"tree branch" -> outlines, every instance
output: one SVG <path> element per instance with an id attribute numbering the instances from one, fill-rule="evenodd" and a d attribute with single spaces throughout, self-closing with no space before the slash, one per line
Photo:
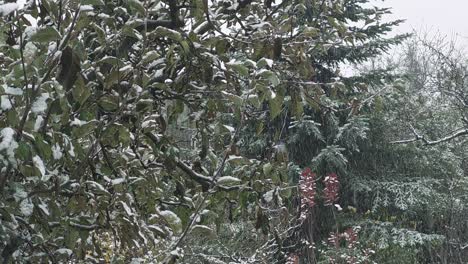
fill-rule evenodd
<path id="1" fill-rule="evenodd" d="M 201 184 L 203 189 L 205 190 L 209 189 L 210 184 L 213 178 L 205 176 L 196 172 L 189 167 L 188 165 L 181 161 L 177 161 L 177 167 L 179 168 L 194 180 L 200 184 Z"/>
<path id="2" fill-rule="evenodd" d="M 452 140 L 461 136 L 468 135 L 468 128 L 460 129 L 457 131 L 451 134 L 437 140 L 432 141 L 428 140 L 423 136 L 422 136 L 415 130 L 413 126 L 409 125 L 412 130 L 412 131 L 415 136 L 414 138 L 410 139 L 395 141 L 390 142 L 390 144 L 406 144 L 414 142 L 421 140 L 424 144 L 422 144 L 426 146 L 435 145 L 446 142 Z"/>

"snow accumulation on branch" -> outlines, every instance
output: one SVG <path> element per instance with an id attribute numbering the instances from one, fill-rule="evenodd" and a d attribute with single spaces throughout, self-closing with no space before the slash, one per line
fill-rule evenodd
<path id="1" fill-rule="evenodd" d="M 446 142 L 452 140 L 461 136 L 468 135 L 468 128 L 464 128 L 460 129 L 455 132 L 437 140 L 432 141 L 428 140 L 422 135 L 421 135 L 415 130 L 413 126 L 410 126 L 412 130 L 415 137 L 411 139 L 401 140 L 389 142 L 392 144 L 406 144 L 414 142 L 421 140 L 424 144 L 425 145 L 435 145 Z"/>

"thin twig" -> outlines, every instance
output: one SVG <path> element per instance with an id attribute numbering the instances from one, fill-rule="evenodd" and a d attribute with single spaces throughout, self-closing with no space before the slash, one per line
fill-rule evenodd
<path id="1" fill-rule="evenodd" d="M 230 154 L 230 150 L 234 145 L 241 129 L 243 124 L 243 117 L 241 117 L 240 123 L 232 137 L 231 142 L 229 146 L 229 149 L 226 151 L 222 161 L 215 174 L 212 176 L 211 181 L 209 188 L 210 189 L 212 189 L 216 184 L 216 180 L 221 174 L 225 166 L 227 160 Z M 208 192 L 201 200 L 198 205 L 190 220 L 182 234 L 177 241 L 173 246 L 172 249 L 176 249 L 182 242 L 188 233 L 189 230 L 193 224 L 205 202 L 210 195 L 212 193 Z"/>

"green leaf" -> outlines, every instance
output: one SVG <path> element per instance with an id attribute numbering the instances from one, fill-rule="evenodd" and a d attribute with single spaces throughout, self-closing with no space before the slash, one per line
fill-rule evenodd
<path id="1" fill-rule="evenodd" d="M 114 66 L 120 67 L 124 63 L 121 60 L 115 57 L 111 56 L 106 56 L 97 62 L 98 63 L 100 64 L 105 63 Z"/>
<path id="2" fill-rule="evenodd" d="M 78 126 L 74 126 L 72 132 L 74 137 L 75 137 L 78 139 L 87 137 L 87 136 L 93 132 L 93 131 L 97 126 L 98 121 L 91 121 L 89 122 L 85 122 L 85 123 Z"/>
<path id="3" fill-rule="evenodd" d="M 96 24 L 94 23 L 91 24 L 97 34 L 97 38 L 101 44 L 105 43 L 106 39 L 106 35 L 104 30 Z"/>
<path id="4" fill-rule="evenodd" d="M 304 27 L 303 33 L 305 37 L 316 37 L 318 36 L 320 32 L 319 29 L 312 27 L 306 27 L 305 29 Z"/>
<path id="5" fill-rule="evenodd" d="M 129 131 L 126 127 L 122 126 L 119 126 L 119 134 L 118 132 L 119 138 L 119 142 L 125 147 L 130 145 L 131 141 L 131 135 Z"/>
<path id="6" fill-rule="evenodd" d="M 243 100 L 240 96 L 226 92 L 227 91 L 222 91 L 221 93 L 229 100 L 235 104 L 237 106 L 241 106 L 243 101 Z"/>
<path id="7" fill-rule="evenodd" d="M 154 103 L 154 101 L 150 99 L 143 99 L 139 101 L 138 101 L 136 105 L 136 111 L 138 112 L 145 113 L 151 111 Z"/>
<path id="8" fill-rule="evenodd" d="M 231 163 L 230 164 L 238 166 L 241 165 L 251 164 L 251 162 L 248 158 L 241 156 L 236 156 L 232 155 L 225 161 L 227 162 Z"/>
<path id="9" fill-rule="evenodd" d="M 273 119 L 275 118 L 281 113 L 282 109 L 283 99 L 281 96 L 278 95 L 274 98 L 269 100 L 270 112 L 270 118 Z"/>
<path id="10" fill-rule="evenodd" d="M 138 39 L 136 40 L 142 39 L 142 35 L 135 29 L 127 25 L 126 25 L 122 28 L 121 32 L 123 36 L 132 37 L 130 38 Z"/>
<path id="11" fill-rule="evenodd" d="M 157 51 L 151 50 L 153 51 L 149 51 L 143 56 L 142 61 L 143 64 L 149 63 L 156 60 L 156 59 L 160 57 L 160 56 Z"/>
<path id="12" fill-rule="evenodd" d="M 277 86 L 280 82 L 280 81 L 276 74 L 273 72 L 269 70 L 262 69 L 257 72 L 257 76 L 258 76 L 265 79 L 269 80 L 271 84 L 273 87 Z"/>
<path id="13" fill-rule="evenodd" d="M 57 78 L 58 82 L 64 86 L 67 91 L 71 89 L 78 78 L 78 76 L 81 71 L 80 59 L 77 54 L 73 51 L 71 47 L 67 46 L 62 52 L 60 59 L 60 67 L 59 74 Z"/>
<path id="14" fill-rule="evenodd" d="M 23 161 L 26 161 L 30 159 L 32 155 L 30 146 L 26 143 L 22 141 L 18 143 L 18 148 L 15 149 L 16 157 Z"/>
<path id="15" fill-rule="evenodd" d="M 45 161 L 50 160 L 52 156 L 52 152 L 51 147 L 42 137 L 40 134 L 35 134 L 35 139 L 36 137 L 35 143 L 36 149 L 39 154 L 44 160 Z"/>
<path id="16" fill-rule="evenodd" d="M 109 95 L 103 95 L 98 102 L 99 106 L 106 111 L 112 112 L 117 110 L 119 106 L 119 100 L 117 96 Z"/>
<path id="17" fill-rule="evenodd" d="M 45 27 L 39 29 L 30 37 L 30 41 L 39 42 L 51 42 L 61 38 L 60 33 L 54 28 L 56 27 Z"/>
<path id="18" fill-rule="evenodd" d="M 143 5 L 140 1 L 136 0 L 128 0 L 128 3 L 131 9 L 135 11 L 141 15 L 144 16 L 146 13 L 145 9 Z"/>
<path id="19" fill-rule="evenodd" d="M 154 34 L 158 37 L 166 37 L 173 40 L 180 42 L 184 39 L 183 38 L 182 35 L 178 32 L 174 30 L 165 27 L 159 26 L 154 30 Z"/>
<path id="20" fill-rule="evenodd" d="M 104 6 L 105 4 L 103 0 L 81 0 L 81 5 L 87 5 L 100 6 Z"/>
<path id="21" fill-rule="evenodd" d="M 131 141 L 131 136 L 129 131 L 127 128 L 120 124 L 112 124 L 108 126 L 107 126 L 103 132 L 102 137 L 102 143 L 107 146 L 116 147 L 122 144 L 123 146 L 124 147 L 129 145 Z"/>
<path id="22" fill-rule="evenodd" d="M 191 230 L 191 235 L 205 238 L 212 239 L 216 238 L 216 232 L 211 228 L 205 225 L 194 225 Z"/>
<path id="23" fill-rule="evenodd" d="M 244 65 L 238 62 L 233 62 L 235 63 L 230 63 L 226 64 L 228 67 L 238 74 L 245 77 L 249 76 L 249 69 Z"/>
<path id="24" fill-rule="evenodd" d="M 263 165 L 263 172 L 266 177 L 268 177 L 271 173 L 273 169 L 273 167 L 271 163 L 267 163 Z"/>
<path id="25" fill-rule="evenodd" d="M 258 64 L 256 64 L 258 68 L 271 68 L 273 65 L 273 60 L 265 58 L 261 58 L 257 63 Z"/>
<path id="26" fill-rule="evenodd" d="M 82 79 L 80 75 L 75 83 L 75 86 L 73 87 L 72 92 L 73 97 L 77 103 L 78 102 L 81 105 L 88 99 L 91 94 L 91 92 L 89 88 L 85 85 L 83 78 Z"/>

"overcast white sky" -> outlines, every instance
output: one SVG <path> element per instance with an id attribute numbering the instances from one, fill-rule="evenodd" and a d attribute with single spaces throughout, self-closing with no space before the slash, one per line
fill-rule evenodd
<path id="1" fill-rule="evenodd" d="M 468 45 L 468 0 L 384 0 L 374 0 L 378 6 L 392 7 L 393 13 L 392 18 L 399 18 L 408 20 L 401 26 L 397 30 L 398 33 L 407 32 L 413 29 L 420 31 L 432 32 L 436 33 L 437 31 L 449 37 L 456 37 L 458 43 L 466 48 Z"/>

